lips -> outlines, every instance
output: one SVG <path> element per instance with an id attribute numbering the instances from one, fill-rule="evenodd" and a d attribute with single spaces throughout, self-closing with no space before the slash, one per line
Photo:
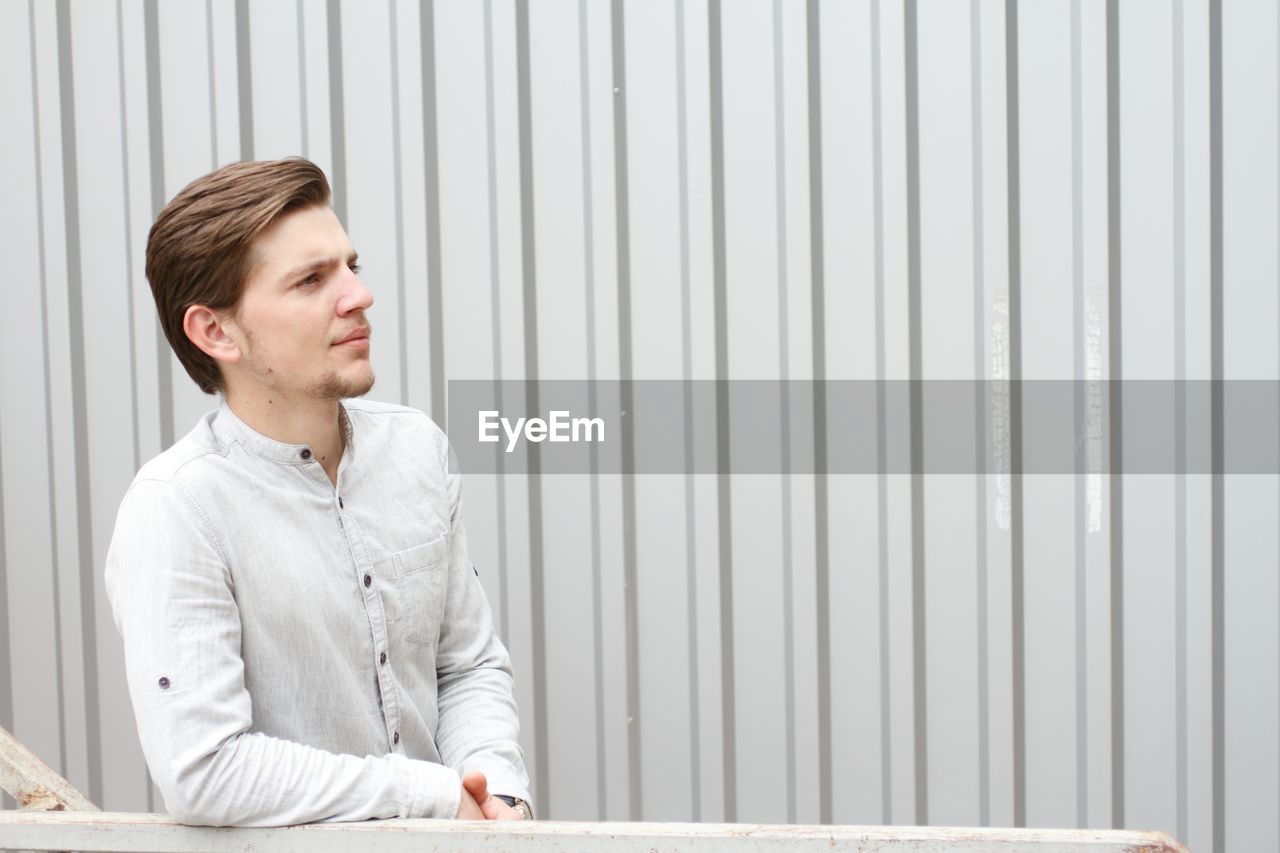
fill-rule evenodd
<path id="1" fill-rule="evenodd" d="M 371 331 L 369 327 L 362 327 L 355 330 L 346 337 L 338 341 L 333 345 L 338 345 L 367 340 Z"/>

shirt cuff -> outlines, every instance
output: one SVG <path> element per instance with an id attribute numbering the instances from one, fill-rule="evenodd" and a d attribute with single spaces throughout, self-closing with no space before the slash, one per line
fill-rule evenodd
<path id="1" fill-rule="evenodd" d="M 532 800 L 526 785 L 514 777 L 497 774 L 491 776 L 486 772 L 489 793 L 519 798 L 532 805 Z"/>
<path id="2" fill-rule="evenodd" d="M 404 788 L 408 793 L 402 817 L 415 818 L 419 817 L 453 819 L 457 816 L 461 801 L 462 784 L 459 774 L 450 767 L 426 761 L 410 759 L 401 755 L 388 756 L 396 770 L 406 779 Z"/>
<path id="3" fill-rule="evenodd" d="M 491 795 L 513 797 L 523 800 L 533 808 L 527 777 L 520 773 L 513 772 L 505 762 L 482 763 L 478 762 L 466 762 L 459 770 L 460 775 L 472 771 L 479 771 L 485 775 L 488 791 Z"/>

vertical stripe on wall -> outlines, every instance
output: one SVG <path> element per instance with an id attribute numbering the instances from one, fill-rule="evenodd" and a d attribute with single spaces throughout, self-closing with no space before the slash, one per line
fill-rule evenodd
<path id="1" fill-rule="evenodd" d="M 588 396 L 589 411 L 596 411 L 599 404 L 595 381 L 598 375 L 596 359 L 595 242 L 593 219 L 594 208 L 592 166 L 592 114 L 589 95 L 591 88 L 587 9 L 587 0 L 578 0 L 578 24 L 582 161 L 583 165 L 583 184 L 584 238 L 583 265 L 584 269 L 587 379 L 592 381 Z M 590 526 L 592 571 L 591 582 L 594 696 L 594 742 L 596 762 L 596 814 L 603 821 L 607 816 L 608 787 L 605 724 L 602 576 L 602 560 L 600 512 L 599 449 L 594 443 L 590 448 L 591 458 L 590 499 L 591 511 Z M 697 779 L 697 753 L 693 750 L 693 777 Z M 695 783 L 693 810 L 696 816 L 698 791 Z"/>
<path id="2" fill-rule="evenodd" d="M 1083 255 L 1083 207 L 1081 41 L 1081 0 L 1071 0 L 1071 174 L 1072 218 L 1071 231 L 1072 253 L 1072 340 L 1074 387 L 1074 414 L 1076 429 L 1080 430 L 1086 422 L 1086 398 L 1082 381 L 1086 373 L 1084 338 L 1085 306 Z M 1074 483 L 1074 529 L 1075 615 L 1074 630 L 1076 713 L 1076 826 L 1087 826 L 1088 757 L 1087 742 L 1088 681 L 1087 676 L 1087 523 L 1087 447 L 1080 443 L 1077 447 Z"/>
<path id="3" fill-rule="evenodd" d="M 333 197 L 332 209 L 344 226 L 348 226 L 346 204 L 346 162 L 342 40 L 341 33 L 341 0 L 327 0 L 327 38 L 328 44 L 331 155 L 330 181 Z"/>
<path id="4" fill-rule="evenodd" d="M 43 167 L 37 73 L 34 0 L 28 0 L 27 8 L 30 46 L 30 62 L 35 188 L 40 317 L 45 424 L 52 426 L 50 384 L 50 369 L 47 296 L 48 287 L 45 252 Z M 56 483 L 54 472 L 53 441 L 46 441 L 46 473 L 49 483 L 49 513 L 51 533 L 49 543 L 52 574 L 53 609 L 55 622 L 55 651 L 59 728 L 58 768 L 65 775 L 67 750 L 62 657 L 61 619 L 55 503 L 56 497 Z M 6 631 L 3 640 L 3 677 L 11 681 L 3 687 L 3 704 L 0 709 L 3 714 L 3 725 L 12 731 L 14 710 L 13 699 L 10 637 Z M 2 614 L 9 614 L 8 587 L 4 539 L 3 494 L 0 487 L 0 575 L 5 575 L 0 581 L 4 585 Z M 0 485 L 4 482 L 0 470 Z"/>
<path id="5" fill-rule="evenodd" d="M 722 711 L 724 819 L 730 823 L 737 820 L 736 736 L 731 515 L 731 496 L 729 475 L 730 439 L 728 387 L 724 380 L 729 379 L 728 363 L 727 290 L 725 247 L 725 207 L 723 109 L 723 71 L 721 41 L 721 10 L 719 0 L 710 0 L 708 6 L 711 133 L 714 326 L 716 392 L 718 533 L 719 555 L 721 668 L 722 676 Z"/>
<path id="6" fill-rule="evenodd" d="M 80 600 L 85 673 L 86 719 L 89 748 L 89 798 L 96 802 L 102 802 L 103 780 L 101 763 L 94 585 L 95 566 L 93 561 L 85 379 L 84 331 L 79 238 L 79 220 L 74 85 L 69 0 L 58 0 L 56 8 L 62 136 L 62 157 L 69 321 L 68 336 L 70 342 L 77 522 L 79 526 Z"/>
<path id="7" fill-rule="evenodd" d="M 439 148 L 437 120 L 434 16 L 434 0 L 428 0 L 420 7 L 420 30 L 424 171 L 424 190 L 426 206 L 426 237 L 429 339 L 431 368 L 431 415 L 437 422 L 444 423 L 446 414 L 444 336 L 439 193 Z M 494 169 L 490 168 L 491 250 L 490 260 L 496 270 L 496 198 L 494 186 Z M 487 107 L 489 132 L 492 135 L 492 62 L 486 61 L 486 84 L 489 94 Z M 491 29 L 488 22 L 488 0 L 486 0 L 486 45 L 491 44 Z M 495 356 L 495 369 L 500 369 L 501 360 Z M 492 158 L 492 142 L 490 138 L 488 157 Z M 406 334 L 401 332 L 402 346 Z M 402 376 L 408 371 L 402 366 Z"/>
<path id="8" fill-rule="evenodd" d="M 126 272 L 124 286 L 128 317 L 130 410 L 133 418 L 132 439 L 132 462 L 135 469 L 141 465 L 141 443 L 138 424 L 141 416 L 138 389 L 137 350 L 133 286 L 137 272 L 133 252 L 134 239 L 132 217 L 124 216 Z M 123 112 L 127 115 L 127 95 L 125 83 L 122 0 L 116 0 L 116 34 L 118 87 Z M 120 123 L 121 131 L 121 170 L 124 207 L 126 211 L 132 210 L 131 195 L 131 177 L 128 163 L 129 139 L 127 121 L 123 119 Z"/>
<path id="9" fill-rule="evenodd" d="M 813 406 L 814 471 L 821 472 L 827 470 L 826 401 L 825 270 L 822 167 L 822 117 L 820 0 L 808 0 L 806 7 L 809 166 L 812 364 L 814 385 Z M 826 824 L 833 820 L 830 617 L 829 483 L 825 474 L 814 475 L 815 523 L 815 586 L 816 596 L 819 820 Z"/>
<path id="10" fill-rule="evenodd" d="M 534 219 L 534 182 L 531 131 L 529 10 L 527 0 L 517 0 L 516 8 L 521 227 L 524 349 L 526 378 L 538 378 L 538 347 L 536 257 L 536 233 Z M 534 735 L 534 795 L 550 805 L 547 707 L 546 693 L 545 618 L 542 536 L 543 532 L 540 491 L 540 458 L 535 444 L 529 453 L 528 500 L 529 511 L 530 583 L 535 730 Z M 530 382 L 527 387 L 527 404 L 530 411 L 540 411 L 536 385 Z"/>
<path id="11" fill-rule="evenodd" d="M 136 273 L 133 251 L 133 224 L 128 212 L 132 210 L 130 173 L 128 161 L 129 141 L 127 118 L 121 118 L 121 168 L 123 193 L 126 271 L 124 285 L 127 316 L 127 333 L 129 344 L 129 391 L 132 420 L 132 466 L 135 470 L 142 464 L 139 422 L 142 414 L 139 406 L 136 332 L 133 287 Z M 125 84 L 123 13 L 121 0 L 116 1 L 117 81 L 123 116 L 127 116 L 127 92 Z M 59 610 L 55 605 L 55 636 L 58 677 L 58 709 L 60 740 L 64 764 L 66 750 L 65 715 L 62 680 L 61 640 L 61 620 Z M 143 786 L 146 793 L 147 811 L 155 811 L 154 787 L 147 769 Z M 55 604 L 57 589 L 55 573 Z"/>
<path id="12" fill-rule="evenodd" d="M 391 132 L 393 155 L 393 205 L 395 216 L 394 278 L 396 287 L 398 337 L 399 401 L 401 405 L 409 405 L 408 370 L 407 320 L 404 239 L 404 193 L 400 112 L 401 104 L 398 3 L 394 0 L 388 0 L 388 30 L 391 100 Z M 443 419 L 440 410 L 436 409 L 432 414 Z"/>
<path id="13" fill-rule="evenodd" d="M 1008 347 L 1010 487 L 1011 591 L 1013 732 L 1013 809 L 1015 826 L 1026 826 L 1026 713 L 1023 575 L 1025 552 L 1024 548 L 1021 419 L 1021 286 L 1019 117 L 1017 0 L 1006 0 L 1005 37 L 1006 67 L 1008 256 Z"/>
<path id="14" fill-rule="evenodd" d="M 1223 268 L 1222 9 L 1221 0 L 1209 0 L 1210 272 L 1210 366 L 1211 388 L 1210 436 L 1211 448 L 1211 590 L 1210 611 L 1212 711 L 1212 832 L 1214 853 L 1225 853 L 1225 816 L 1224 585 L 1224 424 L 1223 397 L 1224 359 Z"/>
<path id="15" fill-rule="evenodd" d="M 1110 385 L 1109 451 L 1112 475 L 1110 479 L 1110 623 L 1111 660 L 1112 824 L 1118 827 L 1124 826 L 1124 714 L 1123 595 L 1124 535 L 1123 448 L 1122 371 L 1121 214 L 1119 40 L 1118 0 L 1108 0 L 1106 32 L 1107 56 L 1108 314 L 1108 357 Z"/>
<path id="16" fill-rule="evenodd" d="M 772 7 L 773 76 L 774 102 L 775 187 L 777 256 L 776 264 L 780 378 L 783 383 L 780 396 L 780 449 L 781 471 L 786 475 L 791 473 L 790 397 L 789 336 L 789 319 L 787 290 L 786 159 L 784 74 L 781 0 L 774 0 Z M 788 824 L 796 821 L 796 739 L 795 650 L 792 512 L 792 491 L 784 485 L 782 492 L 781 523 L 783 591 L 784 725 L 786 813 Z"/>
<path id="17" fill-rule="evenodd" d="M 688 107 L 684 0 L 676 0 L 676 45 L 677 131 L 680 240 L 682 375 L 687 378 L 693 377 L 690 260 Z M 697 624 L 698 605 L 697 588 L 697 525 L 695 517 L 695 492 L 693 476 L 685 476 L 686 527 L 686 553 L 687 634 L 689 649 L 691 800 L 691 815 L 694 822 L 702 819 L 702 774 L 700 724 L 701 718 L 698 633 Z M 691 469 L 693 456 L 693 400 L 692 385 L 686 382 L 684 394 L 684 459 Z"/>
<path id="18" fill-rule="evenodd" d="M 298 100 L 300 112 L 300 153 L 303 158 L 310 158 L 309 149 L 309 121 L 308 114 L 306 44 L 305 5 L 305 0 L 296 0 L 296 24 L 298 36 L 297 42 L 299 81 Z"/>
<path id="19" fill-rule="evenodd" d="M 988 523 L 986 462 L 988 458 L 986 446 L 987 426 L 985 395 L 978 384 L 975 391 L 975 468 L 979 473 L 975 478 L 977 586 L 976 592 L 978 664 L 978 696 L 979 824 L 990 825 L 990 738 L 988 638 Z M 984 250 L 985 222 L 983 170 L 983 108 L 981 66 L 982 48 L 979 0 L 970 0 L 970 87 L 973 95 L 971 114 L 973 163 L 972 168 L 974 283 L 973 303 L 974 343 L 973 377 L 982 381 L 989 373 L 985 357 L 986 322 L 986 275 Z"/>
<path id="20" fill-rule="evenodd" d="M 218 165 L 222 163 L 222 153 L 219 149 L 217 129 L 219 127 L 217 101 L 216 53 L 215 53 L 213 0 L 205 0 L 205 13 L 208 89 L 207 94 L 209 106 L 211 163 Z M 238 106 L 245 104 L 242 89 L 250 79 L 248 73 L 238 65 L 237 72 L 237 92 Z M 237 34 L 242 20 L 247 21 L 247 17 L 241 17 L 240 3 L 235 6 Z M 237 59 L 240 60 L 239 49 L 241 45 L 247 45 L 247 39 L 237 37 Z M 243 117 L 239 117 L 239 129 L 244 130 Z M 245 52 L 244 57 L 247 62 L 249 54 Z M 248 95 L 251 97 L 251 87 Z"/>
<path id="21" fill-rule="evenodd" d="M 888 589 L 887 433 L 885 381 L 885 274 L 884 199 L 883 180 L 880 0 L 872 0 L 870 11 L 871 45 L 873 167 L 875 312 L 876 316 L 877 506 L 878 617 L 879 631 L 880 716 L 882 823 L 889 824 L 892 818 L 892 743 L 891 736 Z"/>
<path id="22" fill-rule="evenodd" d="M 38 266 L 42 369 L 44 400 L 44 423 L 50 427 L 53 423 L 48 311 L 48 281 L 46 254 L 43 158 L 36 55 L 35 16 L 34 0 L 28 0 L 28 22 L 31 45 L 30 63 L 35 187 Z M 54 475 L 54 452 L 53 441 L 45 441 L 46 459 L 46 474 L 49 484 L 48 512 L 50 523 L 49 551 L 52 587 L 55 641 L 55 657 L 58 706 L 59 751 L 57 765 L 61 773 L 66 774 L 68 750 L 62 635 L 61 574 L 58 556 L 57 481 Z M 11 728 L 13 708 L 10 704 L 6 725 Z M 9 658 L 6 653 L 4 665 L 7 672 L 11 671 Z M 13 695 L 11 686 L 5 689 L 11 703 Z M 0 519 L 0 531 L 4 520 Z M 7 601 L 7 579 L 5 594 Z"/>
<path id="23" fill-rule="evenodd" d="M 502 379 L 502 362 L 501 306 L 498 263 L 497 184 L 494 90 L 492 0 L 484 0 L 484 42 L 487 174 L 490 290 L 491 300 L 491 334 L 493 346 L 494 379 Z M 498 630 L 505 643 L 510 641 L 507 559 L 508 540 L 506 517 L 506 486 L 502 456 L 498 455 L 497 499 L 498 559 L 498 572 L 500 595 Z"/>
<path id="24" fill-rule="evenodd" d="M 624 10 L 621 0 L 613 0 L 610 11 L 611 71 L 614 96 L 613 104 L 614 170 L 617 276 L 618 288 L 618 331 L 619 375 L 622 380 L 621 409 L 625 412 L 633 411 L 630 381 L 633 377 L 633 354 L 630 279 L 630 243 L 626 106 L 627 102 Z M 643 804 L 641 795 L 642 757 L 640 741 L 639 648 L 637 601 L 636 498 L 633 478 L 624 475 L 622 486 L 623 528 L 624 630 L 626 684 L 628 781 L 628 813 L 631 820 L 643 820 Z M 628 420 L 623 423 L 622 446 L 624 472 L 634 470 L 634 423 Z"/>
<path id="25" fill-rule="evenodd" d="M 1175 459 L 1179 469 L 1175 479 L 1175 519 L 1176 695 L 1175 699 L 1176 801 L 1177 838 L 1188 841 L 1188 704 L 1189 700 L 1187 654 L 1188 630 L 1187 607 L 1188 563 L 1187 532 L 1188 508 L 1186 475 L 1187 459 L 1187 415 L 1184 383 L 1187 377 L 1186 216 L 1185 204 L 1186 184 L 1185 142 L 1184 17 L 1185 10 L 1183 0 L 1176 0 L 1173 11 L 1172 63 L 1173 67 L 1173 124 L 1174 172 L 1172 176 L 1174 200 L 1174 291 Z"/>
<path id="26" fill-rule="evenodd" d="M 163 132 L 163 122 L 159 48 L 158 0 L 144 0 L 144 31 L 147 73 L 149 172 L 152 217 L 158 216 L 166 202 Z M 172 364 L 164 332 L 157 316 L 154 329 L 156 341 L 160 440 L 162 449 L 173 445 L 175 437 L 173 404 Z"/>
<path id="27" fill-rule="evenodd" d="M 927 732 L 924 517 L 923 470 L 923 421 L 921 311 L 919 123 L 916 0 L 906 0 L 904 16 L 906 125 L 907 244 L 908 258 L 908 333 L 910 390 L 909 401 L 910 431 L 912 591 L 912 639 L 914 746 L 915 819 L 918 824 L 928 824 L 928 767 Z"/>
<path id="28" fill-rule="evenodd" d="M 236 0 L 235 12 L 237 74 L 237 86 L 239 107 L 240 160 L 254 160 L 254 136 L 250 29 L 248 0 Z M 213 86 L 212 64 L 213 56 L 210 50 L 211 77 L 209 86 Z M 216 131 L 218 125 L 214 122 L 210 127 Z M 215 103 L 215 99 L 210 97 L 211 105 Z"/>

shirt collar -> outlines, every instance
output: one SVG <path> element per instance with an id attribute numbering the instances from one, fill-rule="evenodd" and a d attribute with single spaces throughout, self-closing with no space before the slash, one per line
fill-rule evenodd
<path id="1" fill-rule="evenodd" d="M 212 426 L 215 434 L 228 443 L 236 442 L 260 457 L 276 462 L 294 464 L 306 464 L 315 459 L 309 445 L 284 443 L 261 434 L 244 422 L 230 407 L 225 397 L 222 398 Z M 345 456 L 353 452 L 354 439 L 352 425 L 344 405 L 340 401 L 339 406 L 340 420 L 345 433 Z"/>

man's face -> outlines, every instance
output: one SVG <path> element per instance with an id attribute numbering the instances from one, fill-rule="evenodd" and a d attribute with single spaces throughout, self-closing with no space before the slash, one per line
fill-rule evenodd
<path id="1" fill-rule="evenodd" d="M 238 363 L 224 366 L 229 391 L 269 391 L 285 399 L 293 398 L 333 400 L 362 395 L 371 388 L 375 379 L 369 359 L 369 325 L 364 312 L 372 305 L 372 296 L 357 276 L 356 256 L 338 219 L 328 206 L 313 206 L 286 214 L 258 236 L 250 251 L 250 271 L 237 309 L 228 322 L 228 331 L 240 346 L 243 357 Z"/>

